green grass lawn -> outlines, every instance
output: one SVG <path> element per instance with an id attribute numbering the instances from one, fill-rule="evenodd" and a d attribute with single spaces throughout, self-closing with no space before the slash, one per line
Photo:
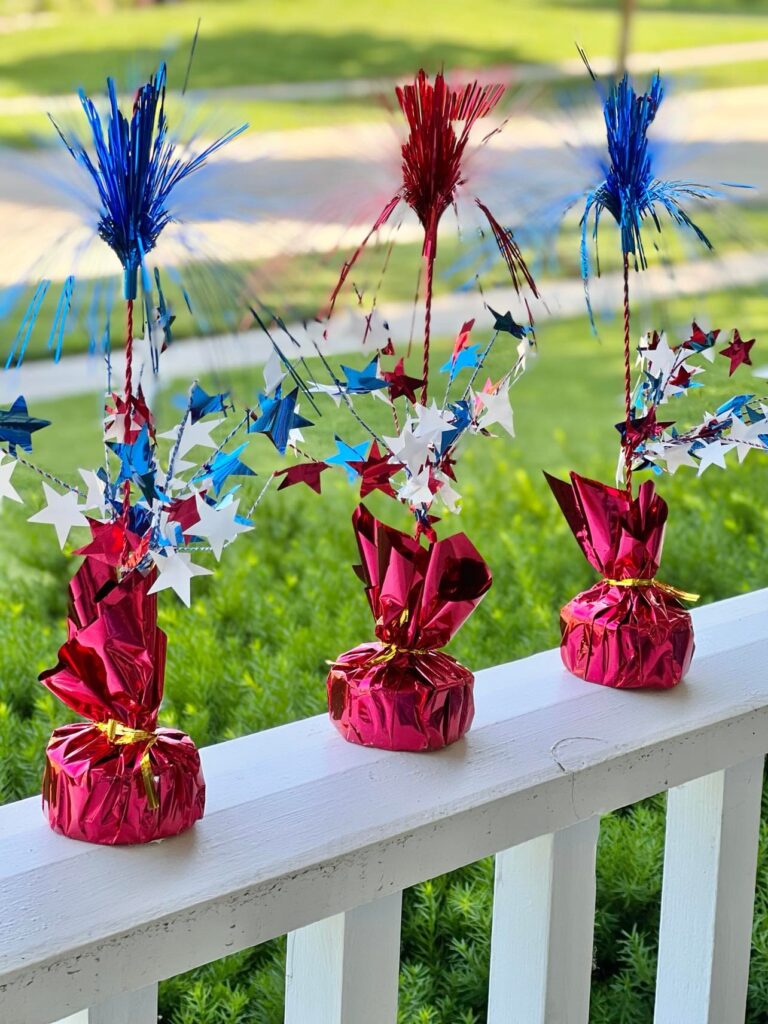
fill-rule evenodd
<path id="1" fill-rule="evenodd" d="M 416 5 L 403 0 L 382 0 L 352 4 L 339 0 L 262 0 L 258 5 L 245 0 L 191 0 L 80 18 L 72 9 L 53 16 L 53 22 L 0 37 L 0 94 L 68 93 L 76 84 L 98 89 L 107 73 L 126 78 L 147 64 L 168 56 L 176 79 L 182 79 L 197 18 L 202 17 L 202 35 L 195 61 L 193 86 L 207 88 L 246 84 L 382 76 L 410 73 L 418 65 L 480 67 L 523 61 L 546 62 L 574 56 L 575 38 L 593 55 L 613 54 L 616 45 L 618 9 L 611 4 L 548 3 L 535 5 L 525 0 L 485 0 L 481 5 L 445 0 L 437 11 L 430 5 Z M 765 38 L 767 5 L 762 3 L 725 4 L 720 7 L 655 3 L 639 4 L 633 46 L 643 51 Z"/>
<path id="2" fill-rule="evenodd" d="M 372 623 L 361 588 L 350 567 L 354 554 L 349 519 L 356 495 L 341 473 L 326 472 L 322 498 L 300 487 L 269 495 L 253 531 L 226 553 L 214 579 L 198 579 L 191 611 L 163 594 L 161 622 L 170 635 L 167 693 L 161 720 L 186 728 L 201 746 L 324 710 L 325 660 L 372 635 Z M 613 424 L 621 415 L 621 362 L 617 324 L 605 323 L 601 342 L 593 339 L 583 319 L 540 326 L 540 354 L 513 393 L 518 439 L 471 439 L 459 465 L 459 485 L 466 501 L 462 518 L 443 522 L 444 529 L 466 529 L 496 574 L 494 587 L 450 647 L 455 655 L 475 669 L 556 645 L 558 607 L 594 579 L 548 493 L 540 470 L 564 473 L 570 468 L 611 480 L 617 452 Z M 58 550 L 52 528 L 25 524 L 38 502 L 39 484 L 19 466 L 14 479 L 29 501 L 24 508 L 4 502 L 0 545 L 7 599 L 0 625 L 0 801 L 37 793 L 44 748 L 50 729 L 67 718 L 64 708 L 35 682 L 38 671 L 51 665 L 64 634 L 66 585 L 75 561 Z M 658 798 L 604 820 L 599 853 L 592 1024 L 645 1024 L 650 1021 L 663 847 L 663 800 Z M 405 899 L 400 1024 L 479 1024 L 485 1019 L 492 868 L 488 861 L 410 889 Z M 699 480 L 685 469 L 659 483 L 672 508 L 662 577 L 711 601 L 765 585 L 768 541 L 768 461 L 751 455 L 743 467 L 733 466 L 726 477 L 714 467 Z M 170 1024 L 278 1024 L 281 1019 L 284 943 L 276 941 L 162 984 L 161 1013 Z M 97 400 L 75 399 L 31 407 L 56 425 L 36 435 L 35 459 L 66 477 L 100 460 Z M 726 329 L 738 324 L 745 338 L 756 336 L 755 364 L 767 362 L 768 300 L 758 289 L 688 300 L 638 314 L 636 328 L 665 324 L 683 331 L 693 314 Z M 765 948 L 768 836 L 763 828 L 748 1024 L 764 1023 L 768 1010 L 768 954 Z M 745 375 L 728 384 L 726 361 L 718 356 L 709 387 L 669 408 L 683 424 L 736 388 L 761 392 L 764 384 Z M 335 428 L 352 444 L 364 435 L 330 408 L 306 442 L 318 455 L 329 454 Z M 250 403 L 260 379 L 255 371 L 230 380 L 238 405 Z M 267 440 L 254 437 L 247 460 L 262 473 L 275 463 Z M 184 385 L 173 383 L 157 402 L 161 423 L 171 426 L 170 401 Z M 405 514 L 384 498 L 376 509 L 404 526 Z M 495 375 L 508 365 L 509 354 L 500 348 L 489 371 Z M 434 350 L 435 364 L 446 358 L 445 342 Z M 388 410 L 371 403 L 378 426 Z"/>
<path id="3" fill-rule="evenodd" d="M 574 56 L 576 40 L 593 56 L 614 54 L 618 29 L 617 4 L 485 0 L 480 6 L 445 0 L 438 9 L 401 0 L 352 4 L 341 0 L 265 0 L 200 0 L 77 16 L 92 5 L 68 2 L 38 25 L 0 35 L 0 96 L 70 94 L 80 86 L 99 93 L 108 74 L 129 89 L 163 57 L 169 61 L 171 86 L 181 87 L 198 16 L 202 18 L 202 31 L 190 84 L 200 90 L 272 83 L 408 75 L 421 66 L 433 71 L 441 67 L 481 68 L 522 62 L 550 63 Z M 652 1 L 638 5 L 631 45 L 640 52 L 762 39 L 768 34 L 766 1 L 684 4 Z M 231 117 L 247 119 L 257 131 L 364 120 L 386 116 L 380 103 L 355 100 L 277 102 L 226 100 Z M 687 84 L 718 86 L 767 82 L 767 62 L 759 61 L 681 73 L 679 79 Z M 0 111 L 0 141 L 12 145 L 31 145 L 50 135 L 42 112 L 17 116 Z M 541 102 L 550 102 L 562 83 L 544 88 Z"/>

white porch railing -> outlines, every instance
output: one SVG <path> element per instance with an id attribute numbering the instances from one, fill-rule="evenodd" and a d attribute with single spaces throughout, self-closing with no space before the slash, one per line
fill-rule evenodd
<path id="1" fill-rule="evenodd" d="M 583 683 L 566 675 L 555 651 L 478 673 L 476 722 L 466 741 L 435 755 L 391 754 L 347 745 L 322 716 L 212 747 L 203 752 L 209 797 L 207 818 L 185 836 L 146 847 L 108 849 L 71 842 L 48 831 L 37 798 L 0 808 L 0 1020 L 5 1024 L 44 1024 L 71 1014 L 78 1024 L 149 1024 L 156 1020 L 156 981 L 287 932 L 289 936 L 285 1018 L 288 1024 L 394 1024 L 396 1019 L 401 893 L 405 887 L 491 854 L 497 854 L 488 1024 L 586 1024 L 588 1017 L 599 815 L 669 788 L 669 796 L 655 1024 L 738 1024 L 744 1017 L 764 752 L 768 751 L 768 589 L 695 611 L 698 652 L 687 681 L 672 692 L 621 692 Z"/>

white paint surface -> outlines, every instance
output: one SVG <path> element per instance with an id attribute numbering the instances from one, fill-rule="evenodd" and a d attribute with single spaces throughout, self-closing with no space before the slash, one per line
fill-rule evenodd
<path id="1" fill-rule="evenodd" d="M 723 771 L 719 771 L 670 790 L 668 801 L 655 1024 L 736 1024 L 745 1018 L 764 758 L 758 757 Z"/>
<path id="2" fill-rule="evenodd" d="M 762 755 L 768 748 L 768 681 L 766 677 L 768 589 L 695 611 L 698 653 L 686 682 L 670 692 L 627 692 L 586 684 L 565 673 L 556 650 L 477 674 L 477 718 L 466 740 L 433 755 L 410 755 L 365 749 L 344 743 L 323 715 L 204 750 L 209 799 L 207 817 L 186 835 L 145 847 L 107 848 L 72 842 L 49 831 L 36 798 L 0 808 L 0 1020 L 23 1024 L 42 1024 L 104 1000 L 399 891 L 422 880 L 677 785 Z"/>
<path id="3" fill-rule="evenodd" d="M 311 924 L 289 934 L 287 952 L 285 1024 L 384 1024 L 396 1024 L 400 954 L 401 893 L 397 892 L 381 899 Z"/>
<path id="4" fill-rule="evenodd" d="M 588 1024 L 595 908 L 595 861 L 600 818 L 593 817 L 561 831 L 544 835 L 496 855 L 488 1024 Z"/>
<path id="5" fill-rule="evenodd" d="M 157 996 L 157 983 L 136 992 L 131 992 L 112 998 L 76 1013 L 56 1023 L 58 1024 L 157 1024 L 158 1015 Z"/>

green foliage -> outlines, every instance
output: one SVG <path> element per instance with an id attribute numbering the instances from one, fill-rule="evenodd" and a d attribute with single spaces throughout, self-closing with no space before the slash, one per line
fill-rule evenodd
<path id="1" fill-rule="evenodd" d="M 167 692 L 161 719 L 187 729 L 201 746 L 324 711 L 325 660 L 371 635 L 370 614 L 350 565 L 355 555 L 348 520 L 355 498 L 342 476 L 326 473 L 322 499 L 298 486 L 270 498 L 253 532 L 226 553 L 214 579 L 198 579 L 190 611 L 163 594 L 161 620 L 170 637 Z M 581 325 L 563 323 L 542 330 L 540 360 L 513 393 L 519 442 L 480 441 L 466 449 L 459 471 L 466 506 L 460 523 L 494 567 L 495 586 L 453 642 L 452 653 L 474 669 L 515 659 L 557 644 L 557 608 L 593 578 L 546 488 L 540 467 L 563 473 L 569 466 L 610 480 L 614 457 L 613 425 L 620 409 L 620 354 L 609 333 L 602 345 L 587 338 Z M 38 794 L 44 747 L 51 728 L 68 718 L 65 709 L 34 682 L 38 671 L 52 664 L 63 635 L 66 584 L 74 563 L 57 549 L 51 531 L 24 522 L 39 494 L 38 482 L 18 469 L 13 479 L 29 503 L 24 507 L 3 503 L 0 540 L 6 599 L 0 623 L 0 801 Z M 646 1024 L 651 1019 L 663 848 L 664 800 L 661 796 L 604 818 L 599 848 L 592 1024 Z M 399 1024 L 481 1024 L 486 1016 L 493 865 L 489 859 L 414 887 L 405 894 Z M 663 578 L 715 600 L 765 585 L 768 530 L 768 466 L 752 455 L 725 476 L 714 468 L 699 480 L 684 470 L 660 483 L 671 509 Z M 283 939 L 229 957 L 161 985 L 161 1011 L 164 1024 L 278 1024 L 282 1020 L 285 944 Z M 41 432 L 35 457 L 66 477 L 98 457 L 96 410 L 80 400 L 32 408 L 56 422 L 55 430 Z M 768 825 L 764 824 L 761 839 L 748 1024 L 768 1019 Z M 755 291 L 738 295 L 739 325 L 747 338 L 766 327 L 768 301 Z M 718 360 L 701 401 L 711 407 L 727 385 L 725 360 Z M 709 296 L 708 311 L 718 317 L 734 305 L 734 296 Z M 252 443 L 254 467 L 263 471 L 267 449 Z M 340 423 L 332 416 L 317 428 L 327 438 Z M 684 307 L 672 306 L 664 319 L 670 324 L 682 319 Z M 253 388 L 255 377 L 242 375 L 238 398 Z M 355 443 L 360 437 L 344 422 L 342 435 Z M 490 372 L 497 375 L 507 357 L 502 352 Z M 683 421 L 686 403 L 677 403 L 673 411 Z M 437 345 L 434 359 L 445 359 L 445 347 Z M 742 377 L 743 390 L 760 385 Z M 557 400 L 545 402 L 544 385 Z"/>

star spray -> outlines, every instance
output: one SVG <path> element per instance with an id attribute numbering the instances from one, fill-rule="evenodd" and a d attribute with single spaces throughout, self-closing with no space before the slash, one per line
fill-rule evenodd
<path id="1" fill-rule="evenodd" d="M 422 69 L 412 83 L 396 89 L 397 101 L 408 125 L 408 134 L 401 148 L 401 183 L 396 193 L 388 200 L 364 240 L 345 264 L 330 299 L 331 310 L 351 270 L 368 242 L 389 220 L 402 202 L 416 214 L 423 231 L 424 300 L 422 390 L 421 403 L 427 405 L 429 386 L 429 365 L 434 276 L 439 226 L 444 213 L 456 203 L 459 191 L 467 182 L 465 165 L 471 133 L 477 122 L 491 114 L 503 96 L 504 87 L 500 85 L 481 86 L 476 82 L 456 89 L 449 86 L 443 73 L 437 73 L 433 83 Z M 501 225 L 479 197 L 475 202 L 488 224 L 517 291 L 525 283 L 536 296 L 536 286 L 511 231 Z"/>
<path id="2" fill-rule="evenodd" d="M 356 568 L 375 622 L 375 638 L 335 658 L 327 678 L 329 713 L 334 725 L 348 742 L 394 750 L 419 751 L 436 750 L 461 738 L 472 725 L 474 674 L 442 650 L 489 591 L 492 571 L 464 532 L 438 539 L 437 531 L 442 515 L 460 512 L 457 462 L 462 451 L 478 438 L 493 438 L 497 432 L 514 436 L 510 391 L 519 381 L 536 346 L 532 318 L 526 303 L 527 323 L 518 323 L 511 314 L 488 309 L 487 323 L 479 328 L 472 319 L 460 325 L 447 361 L 437 371 L 430 366 L 433 279 L 440 221 L 466 182 L 465 161 L 471 128 L 495 109 L 504 91 L 499 86 L 451 88 L 441 73 L 431 82 L 422 70 L 413 83 L 397 89 L 397 99 L 409 127 L 402 149 L 402 182 L 397 192 L 386 204 L 364 241 L 344 266 L 331 298 L 331 308 L 364 246 L 403 203 L 415 212 L 423 231 L 424 315 L 423 347 L 418 371 L 409 370 L 398 339 L 391 338 L 362 365 L 334 367 L 317 344 L 323 378 L 308 385 L 314 394 L 333 401 L 347 413 L 356 437 L 335 437 L 336 452 L 297 468 L 291 483 L 301 481 L 319 490 L 320 471 L 337 466 L 358 489 L 361 501 L 352 517 L 360 558 Z M 505 260 L 515 291 L 526 286 L 534 296 L 539 294 L 511 231 L 501 225 L 480 199 L 475 200 Z M 377 519 L 365 503 L 382 495 L 407 507 L 414 520 L 413 536 Z M 492 381 L 484 372 L 489 357 L 508 347 L 501 377 Z M 388 407 L 393 427 L 379 425 Z M 436 399 L 437 381 L 444 382 Z"/>
<path id="3" fill-rule="evenodd" d="M 673 421 L 660 422 L 656 410 L 671 397 L 679 397 L 700 386 L 701 360 L 712 360 L 719 331 L 704 331 L 694 322 L 690 337 L 672 348 L 663 332 L 649 332 L 636 349 L 641 372 L 635 387 L 632 378 L 630 272 L 647 269 L 644 231 L 661 233 L 664 218 L 692 234 L 709 249 L 712 242 L 683 207 L 686 199 L 711 199 L 720 193 L 692 182 L 662 180 L 657 176 L 650 133 L 664 95 L 661 77 L 654 74 L 647 92 L 638 94 L 626 74 L 603 95 L 603 113 L 607 138 L 607 158 L 600 164 L 605 177 L 586 194 L 581 226 L 581 263 L 589 320 L 595 326 L 589 291 L 590 230 L 595 249 L 604 213 L 609 215 L 618 227 L 623 283 L 624 420 L 616 426 L 621 439 L 617 486 L 613 487 L 570 473 L 570 484 L 547 475 L 548 482 L 583 553 L 603 579 L 568 603 L 561 611 L 561 653 L 565 667 L 585 680 L 619 688 L 669 688 L 681 681 L 691 663 L 694 647 L 692 620 L 684 604 L 698 597 L 657 579 L 668 507 L 648 479 L 633 493 L 633 472 L 645 469 L 674 471 L 685 463 L 699 467 L 699 473 L 738 444 L 765 448 L 756 423 L 768 424 L 753 395 L 734 398 L 691 430 L 677 430 Z M 731 372 L 740 362 L 748 362 L 751 342 L 743 342 L 736 330 L 723 353 L 731 359 Z"/>
<path id="4" fill-rule="evenodd" d="M 104 461 L 100 468 L 80 470 L 83 486 L 75 486 L 38 467 L 20 451 L 31 452 L 33 433 L 50 424 L 30 414 L 22 396 L 0 415 L 0 438 L 9 461 L 0 463 L 0 495 L 20 500 L 9 480 L 16 461 L 42 476 L 46 504 L 30 521 L 54 525 L 62 548 L 73 527 L 88 527 L 92 539 L 75 552 L 83 558 L 70 583 L 67 634 L 56 665 L 41 675 L 42 683 L 83 720 L 55 729 L 47 747 L 43 803 L 52 828 L 70 837 L 101 844 L 144 844 L 188 829 L 204 813 L 205 787 L 200 758 L 193 741 L 180 730 L 159 726 L 168 639 L 158 625 L 158 593 L 171 589 L 189 606 L 193 578 L 212 574 L 196 557 L 205 551 L 219 561 L 226 547 L 254 527 L 252 519 L 279 470 L 271 471 L 251 502 L 241 509 L 240 483 L 257 476 L 244 459 L 249 434 L 262 434 L 279 456 L 311 422 L 298 413 L 298 396 L 312 397 L 293 363 L 284 357 L 266 368 L 267 380 L 256 409 L 246 408 L 236 417 L 229 393 L 209 393 L 195 380 L 181 400 L 183 415 L 175 427 L 161 435 L 142 390 L 134 343 L 134 308 L 139 280 L 156 276 L 147 261 L 172 216 L 175 188 L 243 129 L 232 131 L 194 157 L 181 157 L 170 139 L 164 108 L 166 74 L 163 66 L 137 93 L 129 116 L 120 110 L 113 82 L 108 83 L 109 116 L 103 124 L 89 98 L 81 98 L 92 134 L 93 152 L 67 142 L 69 151 L 86 172 L 100 204 L 100 234 L 122 267 L 126 322 L 124 389 L 112 389 L 112 352 L 106 352 L 107 385 L 103 425 Z M 152 371 L 158 370 L 163 348 L 152 351 Z M 282 393 L 287 376 L 296 386 Z M 189 454 L 204 449 L 200 462 Z"/>

